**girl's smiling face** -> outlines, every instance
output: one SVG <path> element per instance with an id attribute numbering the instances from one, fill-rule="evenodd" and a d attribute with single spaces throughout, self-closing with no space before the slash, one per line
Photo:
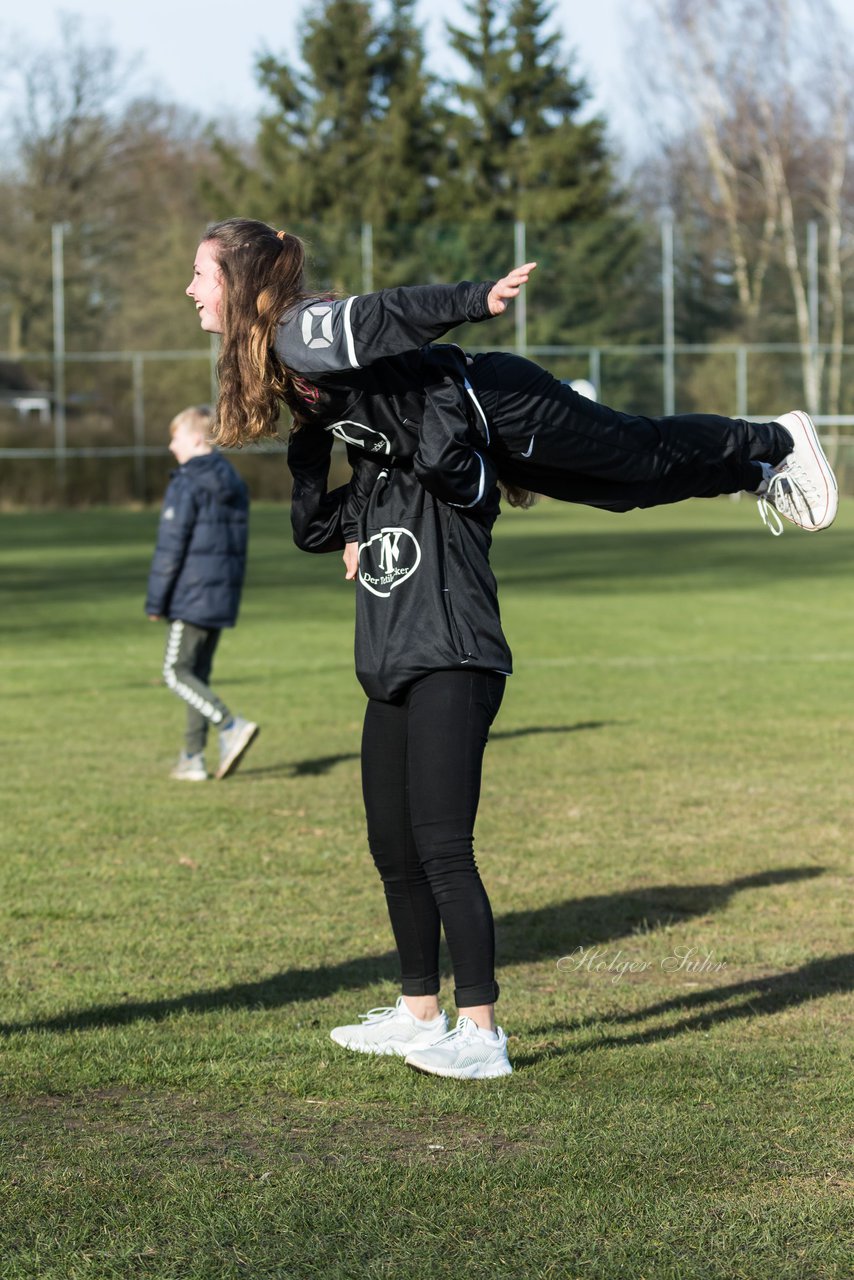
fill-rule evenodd
<path id="1" fill-rule="evenodd" d="M 221 312 L 223 287 L 222 278 L 219 266 L 214 255 L 214 246 L 212 241 L 203 241 L 198 248 L 193 269 L 193 277 L 185 292 L 194 301 L 202 330 L 213 333 L 222 333 Z"/>

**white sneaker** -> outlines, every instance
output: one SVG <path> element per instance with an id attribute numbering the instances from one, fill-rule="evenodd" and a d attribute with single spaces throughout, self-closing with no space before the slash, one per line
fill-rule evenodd
<path id="1" fill-rule="evenodd" d="M 428 1046 L 448 1032 L 448 1017 L 443 1010 L 433 1021 L 424 1022 L 415 1018 L 406 1007 L 403 996 L 399 996 L 394 1007 L 378 1007 L 360 1015 L 361 1023 L 336 1027 L 330 1033 L 331 1039 L 343 1047 L 354 1051 L 379 1055 L 395 1055 L 405 1057 L 410 1051 Z"/>
<path id="2" fill-rule="evenodd" d="M 215 777 L 219 780 L 224 779 L 236 770 L 245 753 L 259 734 L 259 726 L 236 715 L 229 727 L 221 730 L 219 734 L 220 762 Z"/>
<path id="3" fill-rule="evenodd" d="M 774 469 L 766 488 L 759 495 L 759 515 L 774 536 L 778 536 L 784 529 L 777 515 L 782 516 L 807 531 L 815 531 L 828 527 L 836 517 L 838 502 L 837 482 L 820 444 L 813 422 L 804 411 L 792 411 L 775 420 L 788 430 L 794 441 L 793 451 Z"/>
<path id="4" fill-rule="evenodd" d="M 177 780 L 190 781 L 194 782 L 208 780 L 208 776 L 203 754 L 199 753 L 191 756 L 183 751 L 177 763 L 170 773 L 170 778 Z"/>
<path id="5" fill-rule="evenodd" d="M 513 1070 L 508 1058 L 506 1035 L 500 1027 L 496 1029 L 497 1037 L 493 1039 L 488 1032 L 484 1033 L 469 1017 L 461 1016 L 453 1030 L 430 1046 L 409 1053 L 405 1060 L 406 1064 L 422 1072 L 441 1076 L 468 1079 L 494 1078 L 511 1074 Z"/>

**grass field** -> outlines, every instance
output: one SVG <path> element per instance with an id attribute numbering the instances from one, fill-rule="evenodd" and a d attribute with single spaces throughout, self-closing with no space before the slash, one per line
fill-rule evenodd
<path id="1" fill-rule="evenodd" d="M 494 558 L 516 668 L 488 752 L 477 849 L 498 922 L 502 1021 L 516 1070 L 507 1080 L 469 1084 L 418 1076 L 397 1061 L 353 1058 L 330 1043 L 327 1029 L 395 996 L 395 967 L 379 881 L 366 853 L 357 759 L 363 698 L 352 674 L 352 593 L 335 558 L 303 557 L 291 547 L 285 510 L 257 508 L 242 624 L 220 646 L 216 683 L 233 707 L 264 725 L 243 770 L 223 784 L 173 784 L 166 775 L 180 746 L 183 706 L 158 683 L 164 630 L 145 621 L 141 603 L 157 514 L 106 511 L 2 516 L 2 857 L 0 861 L 0 1278 L 219 1277 L 667 1280 L 822 1280 L 852 1276 L 852 1114 L 851 753 L 854 740 L 854 502 L 826 534 L 768 537 L 749 502 L 718 501 L 620 517 L 549 504 L 499 521 Z"/>

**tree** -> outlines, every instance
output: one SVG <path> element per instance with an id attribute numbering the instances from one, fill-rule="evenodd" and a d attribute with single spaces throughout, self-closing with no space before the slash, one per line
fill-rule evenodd
<path id="1" fill-rule="evenodd" d="M 850 191 L 846 191 L 846 171 L 854 133 L 851 96 L 852 68 L 840 22 L 827 0 L 717 0 L 714 4 L 686 6 L 677 0 L 648 0 L 652 21 L 645 42 L 662 77 L 655 84 L 658 106 L 675 123 L 665 157 L 675 206 L 699 211 L 711 251 L 718 256 L 717 278 L 730 282 L 742 334 L 750 341 L 763 332 L 777 337 L 782 316 L 790 313 L 801 352 L 801 386 L 809 410 L 839 413 L 844 325 L 845 222 L 851 216 Z M 809 273 L 805 229 L 810 220 L 823 225 L 825 253 L 822 329 L 832 344 L 828 368 L 816 350 L 815 316 L 809 305 Z M 780 289 L 785 281 L 788 302 Z"/>
<path id="2" fill-rule="evenodd" d="M 199 177 L 213 165 L 197 119 L 166 103 L 127 97 L 127 72 L 112 47 L 87 40 L 80 22 L 67 18 L 62 21 L 60 45 L 20 52 L 15 62 L 19 103 L 10 121 L 6 166 L 0 177 L 0 208 L 6 233 L 0 243 L 0 285 L 6 306 L 8 350 L 15 356 L 49 353 L 53 347 L 51 246 L 53 224 L 64 224 L 65 329 L 69 354 L 198 346 L 204 358 L 207 348 L 183 292 L 190 275 L 194 246 L 209 216 L 198 194 Z M 65 387 L 75 410 L 75 438 L 80 444 L 83 429 L 108 435 L 118 423 L 126 434 L 131 420 L 132 377 L 128 361 L 90 363 L 70 360 Z M 176 405 L 208 395 L 209 378 L 203 357 L 196 377 L 176 362 L 165 363 L 146 389 L 146 415 L 158 440 Z M 35 377 L 49 377 L 49 367 L 30 365 Z"/>
<path id="3" fill-rule="evenodd" d="M 449 40 L 469 73 L 438 85 L 425 68 L 423 37 L 414 20 L 414 0 L 393 0 L 378 18 L 369 0 L 317 0 L 304 19 L 299 67 L 268 53 L 258 61 L 259 75 L 272 103 L 261 121 L 253 150 L 224 146 L 227 181 L 215 200 L 222 214 L 239 211 L 305 234 L 314 260 L 314 279 L 347 291 L 415 280 L 485 277 L 506 269 L 514 253 L 514 223 L 523 219 L 531 229 L 531 255 L 539 257 L 550 277 L 568 282 L 567 290 L 543 293 L 531 313 L 531 340 L 550 343 L 595 340 L 609 331 L 637 336 L 637 323 L 648 324 L 648 273 L 640 272 L 638 228 L 617 185 L 603 118 L 584 115 L 590 91 L 562 49 L 547 0 L 469 0 L 463 5 L 474 25 L 449 27 Z M 366 222 L 372 227 L 374 266 L 367 269 L 359 233 Z M 490 341 L 506 341 L 513 331 L 510 318 L 491 327 Z"/>
<path id="4" fill-rule="evenodd" d="M 51 308 L 50 228 L 54 222 L 73 223 L 78 229 L 78 239 L 67 256 L 67 302 L 84 341 L 91 333 L 103 291 L 98 265 L 103 258 L 102 245 L 115 239 L 100 188 L 109 175 L 113 156 L 113 135 L 108 116 L 118 90 L 120 74 L 116 52 L 105 46 L 88 46 L 80 39 L 79 24 L 66 17 L 61 21 L 62 52 L 49 56 L 37 52 L 16 62 L 16 104 L 10 119 L 11 158 L 3 175 L 3 208 L 15 235 L 6 234 L 0 247 L 0 274 L 11 308 L 10 334 L 13 347 L 46 349 L 50 344 Z"/>
<path id="5" fill-rule="evenodd" d="M 591 96 L 583 78 L 573 74 L 573 60 L 562 57 L 560 33 L 548 29 L 554 7 L 545 0 L 512 0 L 508 7 L 497 0 L 471 0 L 464 6 L 476 24 L 472 32 L 450 25 L 450 44 L 471 69 L 468 81 L 451 87 L 461 106 L 458 126 L 467 204 L 489 218 L 552 221 L 572 216 L 587 221 L 611 207 L 614 191 L 614 175 L 602 118 L 577 119 Z"/>
<path id="6" fill-rule="evenodd" d="M 469 0 L 463 6 L 472 26 L 449 25 L 449 43 L 469 70 L 462 83 L 447 84 L 447 98 L 457 108 L 449 125 L 448 148 L 454 162 L 441 197 L 443 217 L 474 228 L 461 238 L 461 255 L 491 271 L 506 263 L 512 249 L 512 223 L 523 220 L 528 230 L 528 255 L 541 261 L 541 277 L 564 282 L 566 289 L 540 294 L 536 277 L 529 293 L 538 299 L 528 329 L 533 342 L 583 342 L 633 326 L 643 314 L 633 306 L 646 291 L 637 275 L 638 232 L 617 181 L 603 117 L 583 117 L 590 95 L 585 79 L 575 71 L 575 57 L 564 55 L 560 34 L 551 26 L 553 7 L 544 0 Z"/>
<path id="7" fill-rule="evenodd" d="M 269 52 L 258 58 L 259 81 L 270 97 L 271 108 L 263 114 L 253 150 L 245 159 L 236 147 L 218 144 L 226 165 L 225 182 L 215 198 L 219 211 L 233 213 L 238 203 L 241 212 L 302 231 L 308 236 L 319 272 L 339 287 L 360 282 L 355 265 L 362 223 L 371 222 L 379 233 L 397 223 L 417 224 L 431 215 L 440 163 L 439 109 L 433 101 L 432 80 L 425 70 L 423 40 L 413 18 L 415 0 L 392 0 L 386 19 L 375 20 L 369 0 L 318 0 L 304 19 L 299 69 Z"/>

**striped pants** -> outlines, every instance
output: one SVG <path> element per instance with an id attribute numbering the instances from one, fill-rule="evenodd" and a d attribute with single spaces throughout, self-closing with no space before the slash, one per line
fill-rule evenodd
<path id="1" fill-rule="evenodd" d="M 196 755 L 204 750 L 210 724 L 219 727 L 231 719 L 231 714 L 226 706 L 213 692 L 208 685 L 215 651 L 220 637 L 220 630 L 201 628 L 177 619 L 169 624 L 163 670 L 165 684 L 187 703 L 186 742 L 185 749 L 188 755 Z"/>

